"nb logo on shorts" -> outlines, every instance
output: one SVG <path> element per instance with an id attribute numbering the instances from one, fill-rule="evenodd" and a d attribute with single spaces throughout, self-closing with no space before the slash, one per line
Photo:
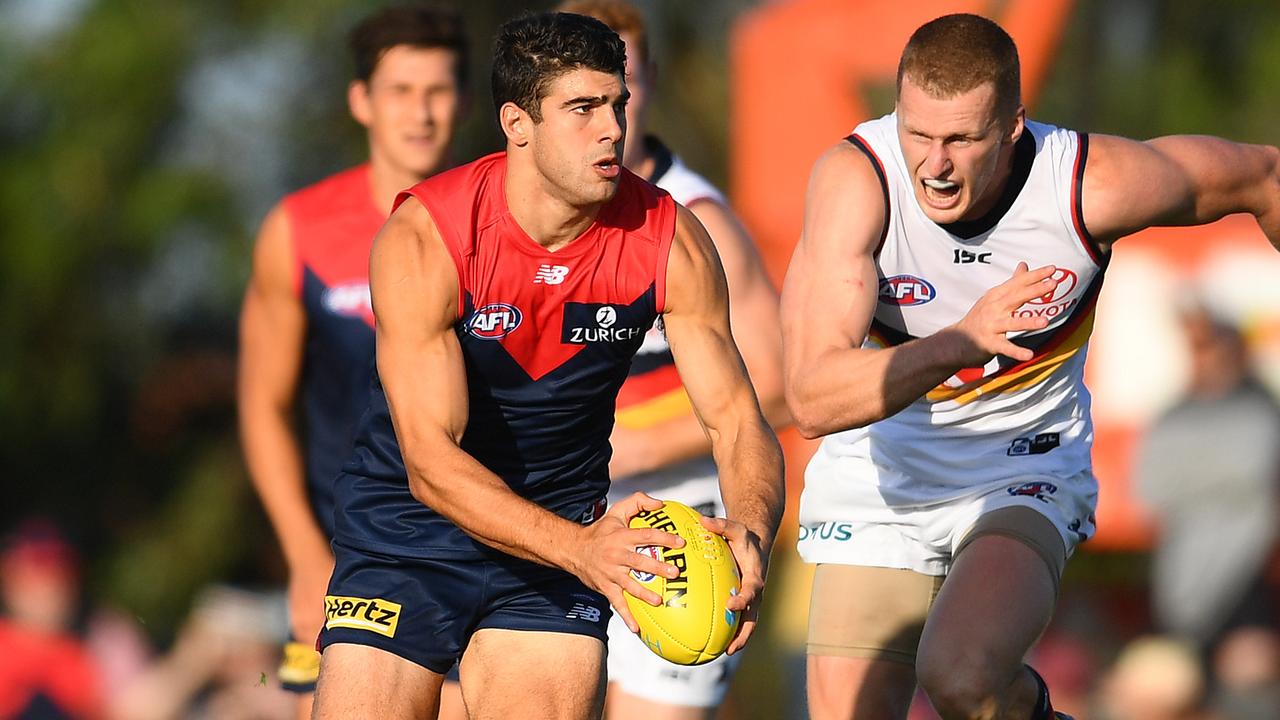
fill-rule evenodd
<path id="1" fill-rule="evenodd" d="M 568 266 L 558 265 L 542 264 L 536 271 L 534 280 L 535 284 L 540 284 L 557 285 L 562 284 L 566 277 L 569 270 Z"/>
<path id="2" fill-rule="evenodd" d="M 389 637 L 394 637 L 401 612 L 401 605 L 382 599 L 370 599 L 354 597 L 325 596 L 326 619 L 325 628 L 330 629 L 339 627 L 370 631 Z"/>
<path id="3" fill-rule="evenodd" d="M 566 614 L 566 619 L 577 619 L 595 623 L 601 622 L 601 612 L 599 608 L 581 603 L 575 603 Z"/>

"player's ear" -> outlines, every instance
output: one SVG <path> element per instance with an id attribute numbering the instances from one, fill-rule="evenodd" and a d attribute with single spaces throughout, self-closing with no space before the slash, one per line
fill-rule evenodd
<path id="1" fill-rule="evenodd" d="M 354 80 L 349 84 L 347 95 L 349 110 L 353 118 L 364 127 L 369 127 L 372 122 L 372 113 L 368 84 L 361 80 Z"/>
<path id="2" fill-rule="evenodd" d="M 1026 111 L 1023 105 L 1019 104 L 1015 112 L 1012 125 L 1011 125 L 1008 139 L 1010 143 L 1016 143 L 1020 138 L 1025 128 Z"/>
<path id="3" fill-rule="evenodd" d="M 499 121 L 501 128 L 509 143 L 522 148 L 529 143 L 533 121 L 530 115 L 513 102 L 505 102 L 499 110 Z"/>

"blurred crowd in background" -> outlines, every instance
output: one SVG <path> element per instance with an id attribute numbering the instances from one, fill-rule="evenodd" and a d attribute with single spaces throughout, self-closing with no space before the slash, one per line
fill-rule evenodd
<path id="1" fill-rule="evenodd" d="M 279 196 L 361 160 L 363 136 L 342 101 L 350 71 L 342 35 L 360 16 L 385 3 L 357 0 L 277 0 L 271 3 L 137 0 L 0 0 L 0 425 L 4 496 L 0 518 L 0 717 L 286 718 L 294 707 L 273 676 L 287 628 L 280 553 L 245 475 L 234 428 L 235 321 L 249 268 L 253 229 Z M 1229 223 L 1221 230 L 1119 244 L 1103 297 L 1090 370 L 1099 422 L 1098 473 L 1104 489 L 1098 535 L 1069 562 L 1056 620 L 1031 659 L 1049 681 L 1059 711 L 1108 720 L 1227 720 L 1280 717 L 1280 566 L 1276 552 L 1280 521 L 1280 263 L 1263 238 Z M 1077 0 L 1065 8 L 1031 115 L 1054 124 L 1139 137 L 1203 131 L 1246 141 L 1280 143 L 1280 6 L 1270 0 Z M 734 126 L 733 112 L 748 105 L 735 78 L 748 32 L 786 7 L 886 6 L 870 0 L 645 1 L 664 82 L 649 123 L 697 170 L 742 197 L 738 176 L 769 151 Z M 794 556 L 794 504 L 774 555 L 766 615 L 721 716 L 727 718 L 804 718 L 803 641 L 809 571 Z M 495 27 L 521 10 L 552 4 L 473 0 L 461 5 L 475 49 L 470 112 L 454 152 L 458 162 L 501 147 L 488 96 L 487 50 Z M 955 9 L 1000 14 L 1035 2 L 918 2 L 921 21 Z M 891 76 L 877 87 L 840 87 L 877 114 L 892 108 Z M 760 88 L 784 118 L 824 111 L 775 88 Z M 807 447 L 788 432 L 789 482 L 795 499 Z M 766 257 L 785 255 L 764 227 L 752 227 Z M 1191 252 L 1223 237 L 1230 254 Z M 853 37 L 875 28 L 835 27 Z M 912 717 L 934 717 L 922 700 Z M 846 129 L 864 118 L 838 117 Z"/>

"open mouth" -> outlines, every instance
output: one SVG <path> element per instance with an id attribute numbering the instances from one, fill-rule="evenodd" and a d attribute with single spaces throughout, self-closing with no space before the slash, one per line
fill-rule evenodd
<path id="1" fill-rule="evenodd" d="M 609 178 L 614 178 L 618 176 L 620 172 L 620 165 L 616 158 L 611 157 L 594 162 L 593 166 L 602 177 Z"/>
<path id="2" fill-rule="evenodd" d="M 960 185 L 952 181 L 933 178 L 924 178 L 922 182 L 925 200 L 932 206 L 938 209 L 948 209 L 952 207 L 958 202 L 960 194 Z"/>

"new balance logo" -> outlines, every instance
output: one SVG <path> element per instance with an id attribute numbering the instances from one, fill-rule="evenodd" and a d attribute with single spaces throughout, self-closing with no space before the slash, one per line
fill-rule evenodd
<path id="1" fill-rule="evenodd" d="M 594 623 L 600 622 L 601 618 L 601 612 L 599 608 L 581 603 L 575 602 L 565 617 L 568 619 L 579 619 Z"/>
<path id="2" fill-rule="evenodd" d="M 569 270 L 568 266 L 543 264 L 536 271 L 534 280 L 535 284 L 559 285 L 564 281 Z"/>

